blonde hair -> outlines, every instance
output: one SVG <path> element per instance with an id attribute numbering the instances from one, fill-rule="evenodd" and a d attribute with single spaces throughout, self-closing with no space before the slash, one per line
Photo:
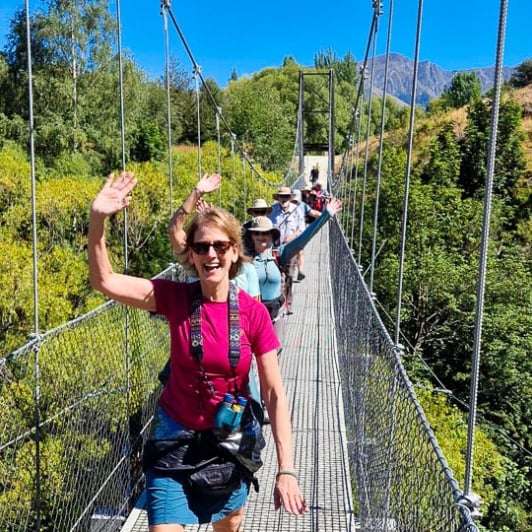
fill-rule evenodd
<path id="1" fill-rule="evenodd" d="M 243 254 L 242 238 L 241 231 L 241 224 L 234 216 L 223 208 L 212 207 L 204 210 L 196 214 L 191 221 L 186 231 L 186 244 L 184 250 L 178 255 L 178 259 L 186 271 L 194 276 L 198 278 L 198 273 L 194 265 L 189 262 L 188 258 L 190 249 L 190 245 L 194 243 L 195 234 L 198 229 L 206 225 L 212 225 L 225 233 L 236 248 L 238 253 L 238 257 L 236 262 L 231 264 L 229 272 L 229 278 L 234 279 L 244 262 L 249 262 L 250 259 Z"/>

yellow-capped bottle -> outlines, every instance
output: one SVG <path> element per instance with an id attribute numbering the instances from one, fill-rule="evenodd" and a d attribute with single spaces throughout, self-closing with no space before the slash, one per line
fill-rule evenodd
<path id="1" fill-rule="evenodd" d="M 241 420 L 243 412 L 247 404 L 247 398 L 238 395 L 236 402 L 232 405 L 232 409 L 235 414 L 235 419 L 233 420 L 234 428 L 239 427 Z"/>

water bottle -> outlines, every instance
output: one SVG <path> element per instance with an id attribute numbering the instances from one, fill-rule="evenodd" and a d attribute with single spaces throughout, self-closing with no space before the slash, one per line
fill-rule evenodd
<path id="1" fill-rule="evenodd" d="M 235 429 L 239 427 L 244 410 L 247 404 L 247 398 L 240 396 L 237 397 L 237 402 L 232 405 L 232 409 L 235 414 L 235 417 L 233 421 Z"/>
<path id="2" fill-rule="evenodd" d="M 226 393 L 221 404 L 220 404 L 216 413 L 214 421 L 214 425 L 215 429 L 225 432 L 230 432 L 233 428 L 235 413 L 232 409 L 232 406 L 234 401 L 234 397 L 232 394 Z"/>

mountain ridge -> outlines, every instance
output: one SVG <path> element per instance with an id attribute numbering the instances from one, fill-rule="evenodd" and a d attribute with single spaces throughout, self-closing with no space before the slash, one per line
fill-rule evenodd
<path id="1" fill-rule="evenodd" d="M 495 75 L 495 67 L 474 68 L 461 70 L 445 70 L 428 60 L 418 62 L 418 76 L 416 92 L 416 104 L 426 106 L 431 99 L 439 97 L 450 84 L 454 76 L 459 73 L 475 72 L 480 80 L 483 94 L 493 86 Z M 412 82 L 414 70 L 414 61 L 398 53 L 391 53 L 389 57 L 387 93 L 392 96 L 407 104 L 411 103 Z M 374 85 L 378 90 L 382 91 L 384 87 L 384 80 L 386 55 L 375 56 L 374 69 Z M 516 67 L 503 67 L 503 78 L 506 82 L 511 76 Z"/>

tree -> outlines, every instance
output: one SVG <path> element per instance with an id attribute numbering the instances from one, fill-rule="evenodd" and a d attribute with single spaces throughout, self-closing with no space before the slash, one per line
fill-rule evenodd
<path id="1" fill-rule="evenodd" d="M 430 143 L 428 154 L 429 159 L 427 164 L 422 171 L 421 178 L 424 183 L 431 183 L 446 187 L 456 185 L 459 176 L 461 157 L 459 145 L 454 132 L 454 123 L 448 122 L 443 125 L 441 130 L 437 135 Z"/>
<path id="2" fill-rule="evenodd" d="M 248 79 L 244 78 L 231 84 L 224 93 L 225 97 L 224 107 L 227 111 L 231 128 L 250 156 L 268 170 L 279 170 L 284 168 L 292 152 L 295 132 L 294 119 L 295 114 L 288 104 L 282 102 L 279 92 L 276 88 L 273 75 L 256 79 Z"/>
<path id="3" fill-rule="evenodd" d="M 325 52 L 321 49 L 314 57 L 314 65 L 317 70 L 332 69 L 335 71 L 335 76 L 338 81 L 345 81 L 355 86 L 357 82 L 357 64 L 351 52 L 347 52 L 343 59 L 340 59 L 334 51 L 330 48 Z"/>
<path id="4" fill-rule="evenodd" d="M 527 59 L 521 64 L 517 66 L 510 79 L 509 84 L 514 87 L 524 87 L 532 83 L 532 59 Z"/>
<path id="5" fill-rule="evenodd" d="M 445 89 L 442 95 L 442 98 L 449 107 L 459 108 L 465 105 L 473 103 L 479 100 L 482 94 L 481 82 L 478 76 L 475 72 L 458 72 L 453 78 L 449 87 Z"/>
<path id="6" fill-rule="evenodd" d="M 493 190 L 496 195 L 511 201 L 515 194 L 515 185 L 524 174 L 526 163 L 521 145 L 522 141 L 521 122 L 521 107 L 511 100 L 506 100 L 500 106 Z M 490 122 L 490 109 L 488 103 L 478 101 L 469 107 L 468 123 L 464 137 L 461 141 L 462 156 L 459 183 L 467 197 L 483 193 L 485 185 Z"/>

